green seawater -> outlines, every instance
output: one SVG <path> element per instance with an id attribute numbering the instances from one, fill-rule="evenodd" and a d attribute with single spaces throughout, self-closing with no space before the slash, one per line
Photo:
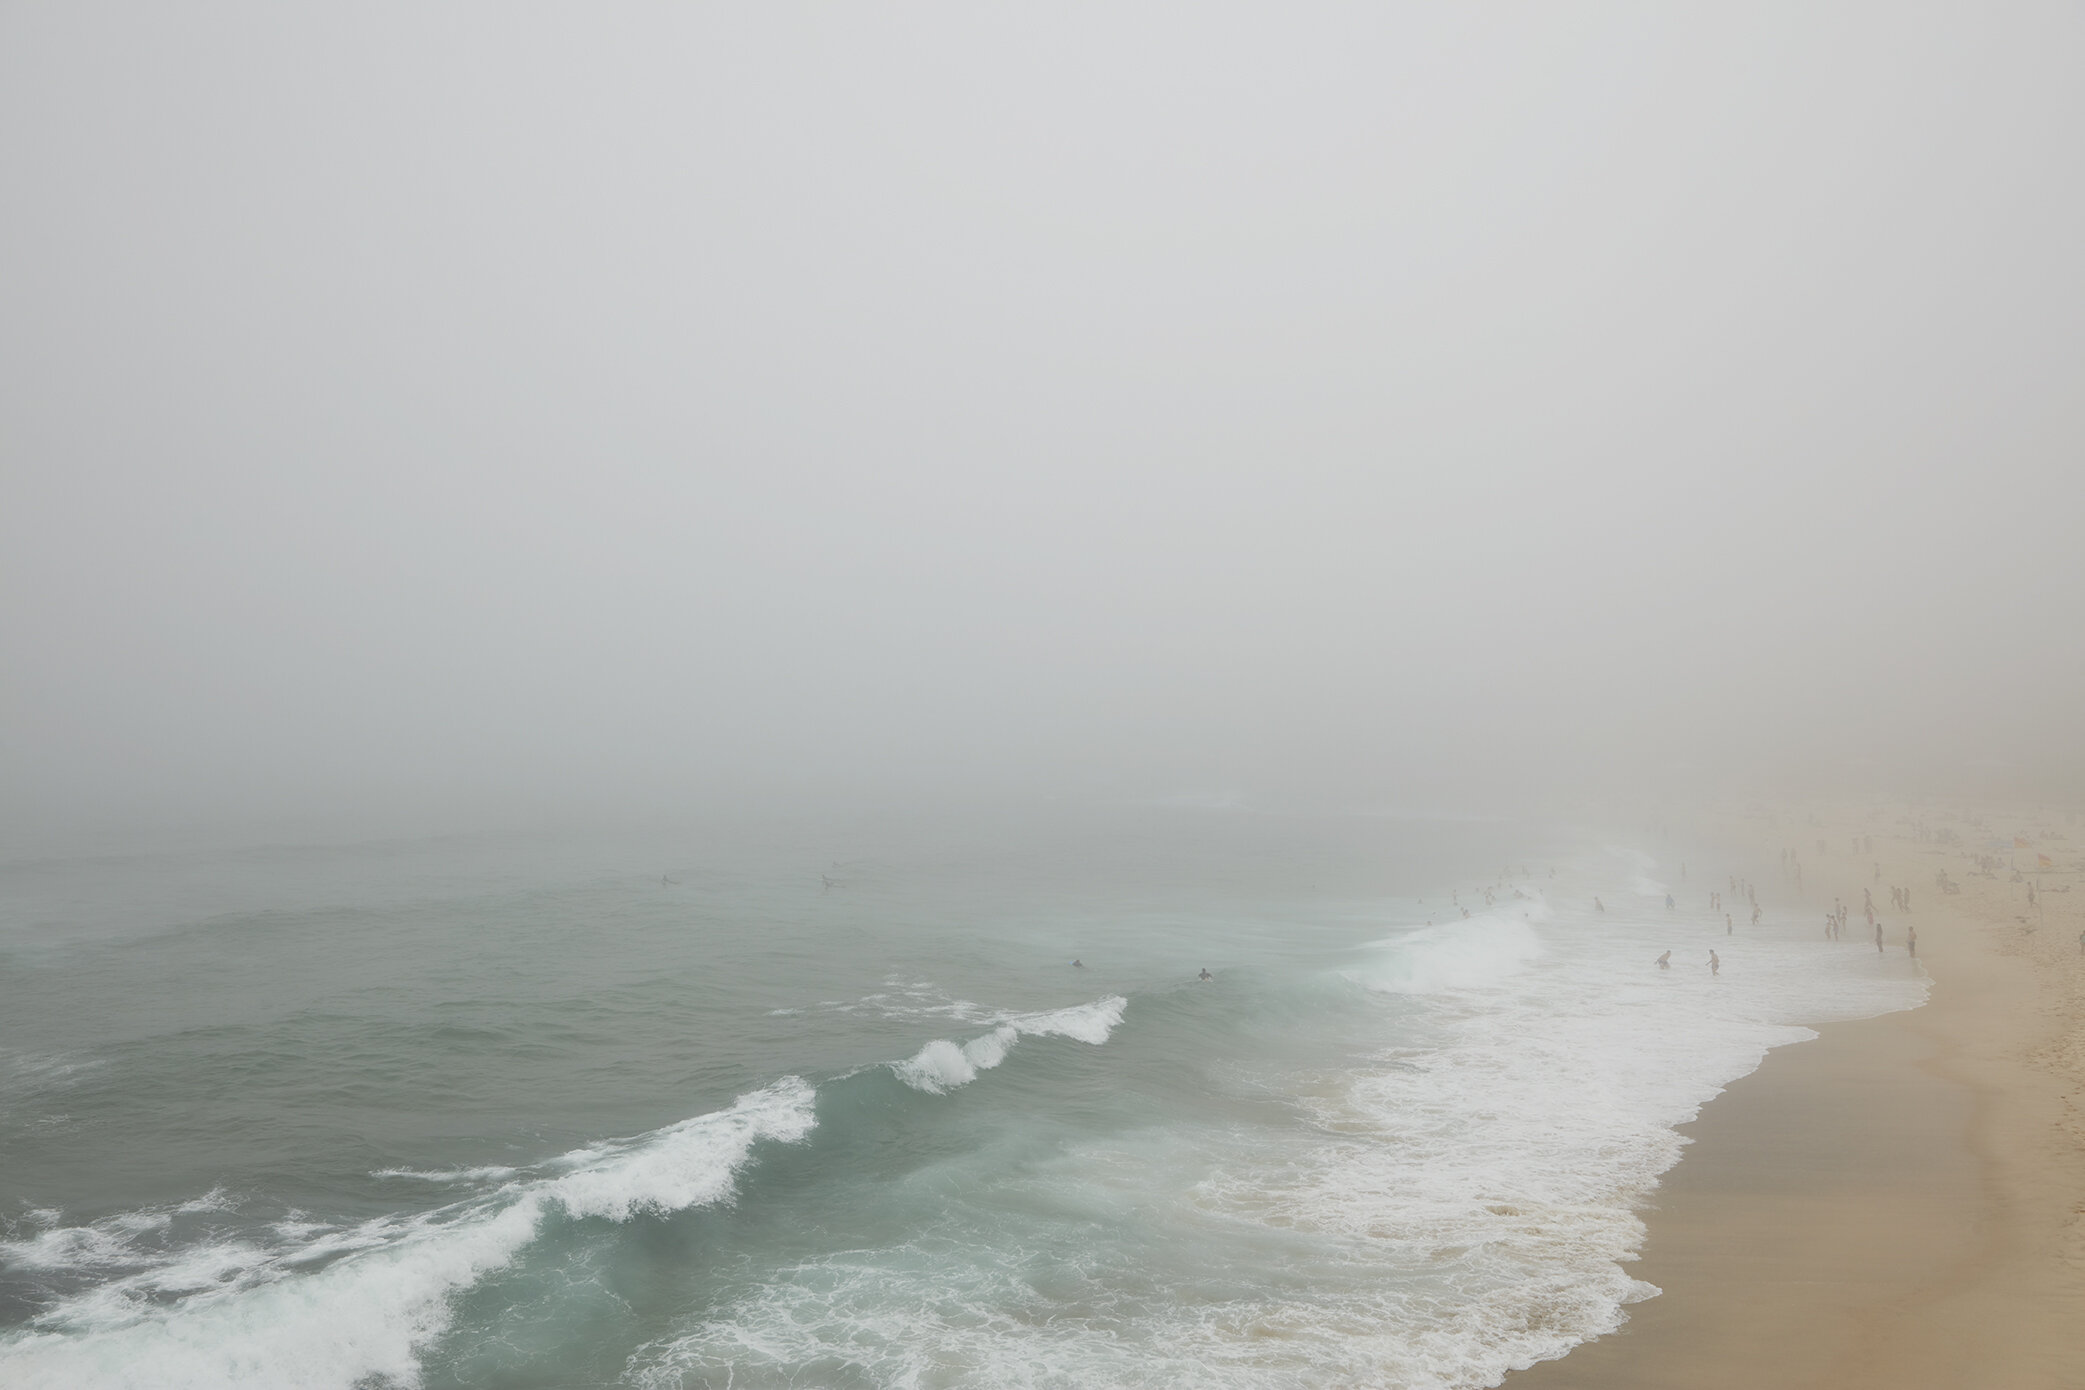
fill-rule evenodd
<path id="1" fill-rule="evenodd" d="M 0 867 L 0 1384 L 320 1387 L 1474 1385 L 1608 1327 L 1633 1286 L 1617 1265 L 1635 1229 L 1627 1198 L 1667 1164 L 1671 1124 L 1790 1029 L 1763 994 L 1709 1034 L 1683 1083 L 1648 1080 L 1603 1123 L 1520 1100 L 1519 1039 L 1549 1038 L 1552 1080 L 1628 1090 L 1630 1012 L 1600 999 L 1646 923 L 1619 911 L 1581 928 L 1552 899 L 1598 884 L 1619 903 L 1641 870 L 1572 832 L 1503 822 L 1124 807 L 912 821 L 877 818 L 20 857 Z M 1580 1212 L 1561 1235 L 1520 1209 Z"/>

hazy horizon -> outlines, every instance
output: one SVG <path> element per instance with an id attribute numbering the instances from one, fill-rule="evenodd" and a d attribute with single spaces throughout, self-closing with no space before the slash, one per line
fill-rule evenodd
<path id="1" fill-rule="evenodd" d="M 1464 808 L 1632 788 L 1977 790 L 2073 796 L 2084 782 L 2085 270 L 2083 17 L 2074 6 L 1421 7 L 716 9 L 14 4 L 0 18 L 0 817 L 17 825 L 323 815 L 450 824 L 559 809 L 1232 796 L 1257 804 Z"/>

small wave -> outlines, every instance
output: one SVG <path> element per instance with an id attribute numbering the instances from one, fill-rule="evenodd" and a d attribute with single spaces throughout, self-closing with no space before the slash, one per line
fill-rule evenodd
<path id="1" fill-rule="evenodd" d="M 1012 1016 L 991 1031 L 960 1045 L 944 1038 L 930 1042 L 911 1058 L 891 1065 L 893 1072 L 911 1088 L 939 1095 L 973 1081 L 979 1072 L 998 1066 L 1022 1036 L 1064 1036 L 1096 1046 L 1104 1044 L 1121 1021 L 1128 1002 L 1123 996 L 1112 997 L 1058 1010 Z"/>
<path id="2" fill-rule="evenodd" d="M 419 1170 L 407 1168 L 392 1168 L 373 1171 L 370 1176 L 381 1179 L 406 1179 L 435 1183 L 461 1183 L 505 1180 L 517 1176 L 519 1170 L 512 1167 L 494 1165 L 441 1170 Z"/>
<path id="3" fill-rule="evenodd" d="M 237 1199 L 225 1188 L 218 1185 L 199 1197 L 180 1204 L 173 1208 L 176 1213 L 189 1214 L 221 1212 L 233 1210 L 237 1205 Z"/>
<path id="4" fill-rule="evenodd" d="M 296 1223 L 299 1242 L 269 1249 L 230 1239 L 154 1254 L 138 1247 L 113 1221 L 50 1230 L 0 1249 L 15 1268 L 131 1271 L 50 1308 L 0 1343 L 0 1382 L 24 1390 L 83 1390 L 148 1383 L 173 1390 L 252 1386 L 283 1390 L 342 1390 L 372 1382 L 418 1383 L 418 1353 L 450 1323 L 450 1296 L 508 1263 L 533 1241 L 549 1213 L 617 1221 L 728 1202 L 757 1142 L 800 1143 L 815 1126 L 815 1090 L 798 1077 L 741 1096 L 731 1107 L 625 1140 L 608 1141 L 564 1156 L 567 1171 L 418 1216 L 388 1216 L 347 1229 Z M 226 1200 L 216 1191 L 188 1207 Z"/>
<path id="5" fill-rule="evenodd" d="M 42 1054 L 18 1053 L 8 1057 L 5 1068 L 0 1070 L 0 1098 L 40 1096 L 72 1089 L 86 1076 L 107 1067 L 109 1059 L 68 1053 Z"/>
<path id="6" fill-rule="evenodd" d="M 819 1013 L 872 1017 L 897 1021 L 945 1019 L 960 1023 L 994 1023 L 1005 1017 L 1002 1013 L 964 999 L 951 996 L 930 981 L 907 981 L 895 974 L 884 981 L 886 988 L 851 1000 L 823 1000 L 816 1003 L 767 1010 L 768 1017 L 787 1017 Z"/>

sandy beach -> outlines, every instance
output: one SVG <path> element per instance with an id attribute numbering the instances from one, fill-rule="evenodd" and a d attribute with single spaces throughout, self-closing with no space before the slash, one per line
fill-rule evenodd
<path id="1" fill-rule="evenodd" d="M 1663 1292 L 1633 1307 L 1621 1331 L 1506 1380 L 1507 1390 L 1630 1390 L 1634 1387 L 1976 1387 L 1980 1390 L 2085 1386 L 2085 949 L 2078 826 L 2059 814 L 1944 811 L 1934 808 L 1726 818 L 1710 833 L 1768 865 L 1793 844 L 1805 870 L 1801 894 L 1786 880 L 1771 885 L 1774 900 L 1812 905 L 1820 928 L 1835 895 L 1852 906 L 1843 949 L 1873 949 L 1861 891 L 1872 891 L 1888 952 L 1903 953 L 1909 924 L 1934 985 L 1927 1007 L 1823 1028 L 1817 1041 L 1780 1049 L 1709 1105 L 1687 1131 L 1693 1143 L 1644 1212 L 1650 1235 L 1634 1273 Z M 1910 888 L 1910 913 L 1892 906 L 1892 888 Z"/>

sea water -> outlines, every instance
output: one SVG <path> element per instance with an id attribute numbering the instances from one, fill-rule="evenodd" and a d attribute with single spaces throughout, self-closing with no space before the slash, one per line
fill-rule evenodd
<path id="1" fill-rule="evenodd" d="M 1282 815 L 1176 805 L 939 822 L 792 823 L 17 857 L 0 866 L 0 1376 L 7 1387 L 852 1387 L 1476 1387 L 1612 1329 L 1651 1288 L 1630 1276 L 1643 1202 L 1683 1149 L 1676 1125 L 1808 1024 L 1916 1006 L 1925 982 L 1911 961 L 1826 939 L 1766 866 L 1699 858 L 1686 880 L 1670 852 L 1618 833 L 1468 818 Z M 1765 919 L 1727 933 L 1706 898 L 1736 873 L 1762 881 Z"/>

